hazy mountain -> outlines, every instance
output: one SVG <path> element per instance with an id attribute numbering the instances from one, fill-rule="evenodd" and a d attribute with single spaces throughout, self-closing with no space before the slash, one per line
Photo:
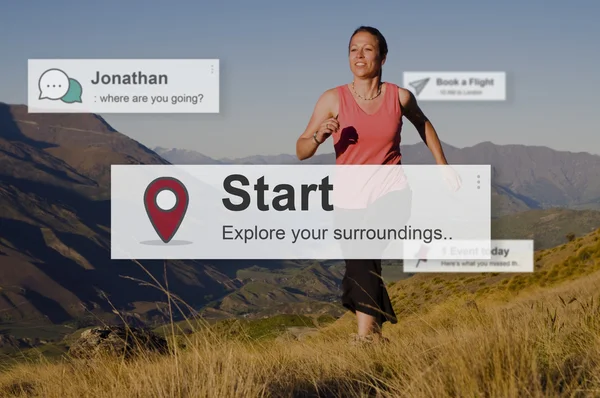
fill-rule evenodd
<path id="1" fill-rule="evenodd" d="M 222 162 L 218 160 L 213 159 L 198 152 L 184 149 L 179 149 L 173 148 L 169 149 L 161 147 L 155 147 L 154 150 L 158 155 L 165 159 L 175 159 L 175 162 L 171 161 L 169 163 L 184 164 L 222 164 Z"/>
<path id="2" fill-rule="evenodd" d="M 173 164 L 189 165 L 194 164 L 261 164 L 301 164 L 295 155 L 286 154 L 274 155 L 258 155 L 239 158 L 228 158 L 214 159 L 199 152 L 191 150 L 177 149 L 173 148 L 169 149 L 161 147 L 155 147 L 154 150 L 159 155 Z M 316 164 L 331 164 L 335 162 L 335 156 L 332 154 L 316 154 L 313 158 L 305 160 L 303 163 Z"/>
<path id="3" fill-rule="evenodd" d="M 515 145 L 496 145 L 490 142 L 485 142 L 453 153 L 450 161 L 454 163 L 471 164 L 492 164 L 492 178 L 495 183 L 527 201 L 530 207 L 539 207 L 544 208 L 554 206 L 570 207 L 593 206 L 600 204 L 600 156 L 584 153 L 577 153 L 553 150 L 548 147 Z"/>
<path id="4" fill-rule="evenodd" d="M 517 145 L 498 145 L 488 141 L 471 147 L 459 148 L 443 143 L 444 150 L 450 164 L 492 164 L 492 208 L 494 217 L 532 209 L 540 209 L 558 207 L 600 209 L 600 156 L 583 153 L 558 151 L 545 147 Z M 221 159 L 215 160 L 196 152 L 185 150 L 185 157 L 176 150 L 160 150 L 161 156 L 175 164 L 298 164 L 302 163 L 294 155 L 286 154 L 271 156 L 254 156 L 236 159 Z M 433 159 L 429 150 L 423 143 L 402 146 L 404 164 L 434 164 Z M 336 158 L 333 153 L 317 154 L 303 163 L 322 164 L 333 164 Z"/>

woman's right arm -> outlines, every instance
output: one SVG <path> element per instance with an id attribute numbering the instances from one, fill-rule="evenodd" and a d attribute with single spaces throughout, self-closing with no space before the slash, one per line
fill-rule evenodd
<path id="1" fill-rule="evenodd" d="M 339 129 L 339 124 L 334 113 L 337 101 L 337 94 L 335 89 L 330 89 L 323 93 L 318 100 L 315 106 L 313 113 L 305 130 L 297 140 L 296 149 L 296 153 L 299 160 L 304 160 L 313 156 L 316 152 L 319 146 L 333 133 Z M 315 138 L 315 131 L 317 133 Z"/>

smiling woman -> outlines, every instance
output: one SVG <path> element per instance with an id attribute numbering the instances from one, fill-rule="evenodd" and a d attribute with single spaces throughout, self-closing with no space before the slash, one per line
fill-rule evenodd
<path id="1" fill-rule="evenodd" d="M 319 98 L 306 128 L 296 142 L 297 157 L 302 160 L 312 157 L 324 142 L 331 136 L 337 165 L 402 165 L 400 147 L 403 117 L 407 118 L 415 127 L 430 150 L 437 164 L 443 165 L 447 164 L 438 136 L 429 119 L 423 114 L 411 92 L 392 83 L 382 81 L 382 70 L 388 51 L 387 43 L 380 31 L 373 27 L 361 26 L 352 33 L 348 47 L 348 59 L 353 78 L 352 82 L 326 90 Z M 358 339 L 373 338 L 380 340 L 382 323 L 389 321 L 395 324 L 397 320 L 381 276 L 381 259 L 372 260 L 345 258 L 346 270 L 342 284 L 342 304 L 356 314 L 358 323 Z M 359 192 L 360 196 L 371 197 L 370 202 L 348 210 L 337 205 L 335 211 L 340 214 L 356 216 L 360 219 L 395 218 L 400 227 L 405 224 L 410 213 L 412 194 L 406 180 L 396 179 L 384 187 L 367 187 L 362 179 L 355 175 L 350 179 L 356 187 L 347 192 Z M 382 214 L 378 209 L 385 208 L 382 204 L 390 201 L 408 210 L 401 215 Z M 343 253 L 348 257 L 353 250 L 348 250 Z M 356 202 L 355 198 L 350 198 L 349 202 Z"/>

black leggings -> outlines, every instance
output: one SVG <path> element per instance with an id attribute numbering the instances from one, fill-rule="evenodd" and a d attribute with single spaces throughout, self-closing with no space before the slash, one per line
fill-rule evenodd
<path id="1" fill-rule="evenodd" d="M 352 251 L 358 243 L 350 241 L 344 241 L 342 245 L 346 267 L 345 274 L 342 283 L 342 305 L 354 313 L 358 311 L 375 317 L 377 323 L 380 327 L 384 322 L 389 321 L 393 324 L 398 322 L 384 282 L 381 276 L 382 272 L 381 259 L 351 259 Z M 368 227 L 369 223 L 378 220 L 396 218 L 394 222 L 398 229 L 402 228 L 409 219 L 412 200 L 412 193 L 409 187 L 402 190 L 391 192 L 381 197 L 364 209 L 336 209 L 336 214 L 340 215 L 336 222 L 338 227 L 343 228 L 350 217 L 353 221 L 351 227 L 356 228 L 358 218 L 366 223 L 364 227 Z M 384 212 L 390 208 L 389 202 L 398 203 L 399 208 L 406 210 L 398 212 L 402 214 L 391 214 Z M 379 248 L 382 252 L 386 249 L 388 242 L 382 240 Z"/>

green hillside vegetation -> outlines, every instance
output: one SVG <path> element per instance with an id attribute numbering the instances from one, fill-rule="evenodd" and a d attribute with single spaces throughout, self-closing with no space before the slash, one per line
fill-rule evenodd
<path id="1" fill-rule="evenodd" d="M 288 292 L 271 284 L 260 282 L 250 282 L 243 286 L 237 291 L 224 298 L 219 305 L 218 308 L 227 312 L 237 314 L 243 314 L 248 312 L 252 309 L 256 309 L 273 304 L 277 302 L 297 302 L 304 299 L 297 295 Z"/>
<path id="2" fill-rule="evenodd" d="M 306 310 L 307 306 L 316 306 L 322 309 L 330 308 L 335 313 L 339 313 L 339 307 L 327 304 L 336 301 L 339 291 L 338 287 L 341 283 L 343 268 L 337 263 L 325 266 L 319 263 L 313 263 L 301 268 L 295 267 L 274 270 L 256 266 L 237 271 L 237 278 L 244 283 L 241 287 L 221 299 L 208 304 L 205 308 L 211 308 L 233 315 L 231 316 L 250 314 L 257 316 L 282 310 L 286 307 L 295 311 Z M 334 314 L 330 311 L 330 316 Z"/>
<path id="3" fill-rule="evenodd" d="M 335 321 L 334 317 L 327 315 L 322 315 L 317 317 L 313 317 L 302 315 L 280 314 L 268 318 L 251 320 L 241 320 L 231 319 L 220 322 L 213 325 L 212 330 L 219 335 L 225 336 L 232 338 L 255 340 L 273 339 L 282 335 L 290 328 L 294 327 L 309 328 L 316 328 L 325 326 Z"/>
<path id="4" fill-rule="evenodd" d="M 572 232 L 577 237 L 585 235 L 596 229 L 600 223 L 600 211 L 590 210 L 575 210 L 558 208 L 560 209 L 532 210 L 504 216 L 492 221 L 492 239 L 534 239 L 536 250 L 554 247 L 567 242 L 566 236 Z"/>

